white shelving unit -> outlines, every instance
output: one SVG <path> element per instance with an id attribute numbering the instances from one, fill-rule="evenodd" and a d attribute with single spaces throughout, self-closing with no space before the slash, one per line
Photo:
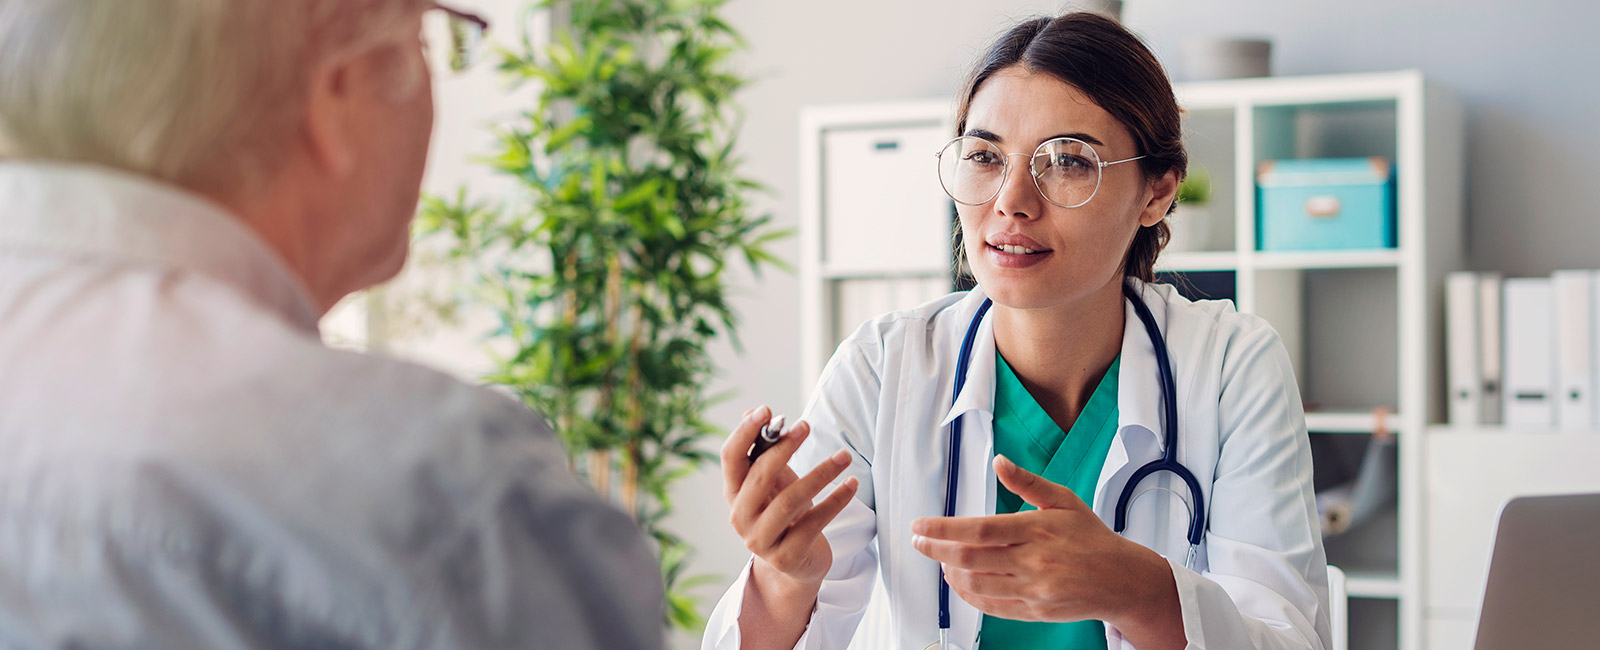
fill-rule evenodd
<path id="1" fill-rule="evenodd" d="M 1295 366 L 1315 449 L 1360 450 L 1378 424 L 1373 409 L 1385 408 L 1384 427 L 1397 436 L 1397 503 L 1373 520 L 1327 542 L 1330 562 L 1348 572 L 1351 648 L 1424 648 L 1426 563 L 1425 464 L 1428 424 L 1443 419 L 1442 276 L 1462 266 L 1463 112 L 1454 97 L 1413 70 L 1388 73 L 1254 79 L 1182 84 L 1175 89 L 1185 114 L 1185 138 L 1192 162 L 1209 170 L 1215 193 L 1208 249 L 1163 254 L 1157 270 L 1225 286 L 1240 310 L 1262 315 L 1279 331 Z M 810 387 L 834 346 L 859 322 L 840 317 L 839 298 L 851 282 L 924 281 L 924 288 L 949 287 L 951 205 L 938 189 L 932 152 L 953 132 L 950 100 L 896 104 L 820 107 L 802 112 L 801 259 L 802 307 L 802 385 Z M 1257 252 L 1255 170 L 1266 159 L 1384 155 L 1396 164 L 1398 245 L 1395 249 L 1303 252 Z M 830 194 L 833 180 L 844 174 L 825 165 L 830 142 L 846 142 L 836 134 L 908 126 L 928 130 L 924 186 L 905 209 L 877 215 L 836 213 L 850 208 Z M 864 265 L 831 257 L 827 230 L 869 218 L 893 222 L 876 226 L 914 244 L 920 257 L 939 247 L 937 262 L 900 267 L 870 260 Z M 887 296 L 860 318 L 917 304 L 907 296 Z M 1338 453 L 1316 457 L 1320 477 Z M 937 193 L 925 209 L 919 201 L 926 193 Z"/>

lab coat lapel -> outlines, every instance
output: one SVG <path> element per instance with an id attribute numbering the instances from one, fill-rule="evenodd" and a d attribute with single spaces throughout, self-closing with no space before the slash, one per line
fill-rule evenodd
<path id="1" fill-rule="evenodd" d="M 996 375 L 994 331 L 992 313 L 981 321 L 974 341 L 966 383 L 941 423 L 941 431 L 948 437 L 950 424 L 961 416 L 963 438 L 959 452 L 960 470 L 956 492 L 956 516 L 967 517 L 993 515 L 996 479 L 991 462 L 993 455 L 993 415 Z M 951 640 L 963 647 L 971 647 L 976 640 L 982 613 L 953 593 L 950 600 L 951 620 Z M 980 297 L 961 320 L 962 334 L 981 301 Z M 974 289 L 973 294 L 981 295 L 980 290 Z"/>
<path id="2" fill-rule="evenodd" d="M 1164 418 L 1160 372 L 1153 345 L 1146 329 L 1131 304 L 1125 300 L 1125 321 L 1118 391 L 1118 432 L 1109 449 L 1106 461 L 1097 483 L 1093 509 L 1109 527 L 1114 524 L 1115 505 L 1128 478 L 1139 467 L 1160 457 L 1164 448 L 1164 437 L 1160 434 Z M 1167 305 L 1161 295 L 1137 280 L 1131 278 L 1127 281 L 1139 291 L 1159 327 L 1165 331 Z"/>

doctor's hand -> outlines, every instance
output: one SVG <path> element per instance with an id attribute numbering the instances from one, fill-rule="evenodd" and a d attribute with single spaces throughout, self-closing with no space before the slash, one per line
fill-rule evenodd
<path id="1" fill-rule="evenodd" d="M 849 453 L 842 449 L 801 478 L 787 464 L 792 455 L 809 435 L 809 423 L 799 421 L 785 433 L 781 440 L 751 463 L 746 456 L 761 428 L 771 417 L 770 408 L 760 407 L 749 412 L 728 438 L 721 451 L 721 463 L 725 480 L 724 496 L 731 508 L 731 524 L 757 559 L 786 578 L 802 585 L 819 585 L 831 567 L 832 551 L 821 530 L 846 506 L 857 490 L 858 482 L 852 477 L 821 501 L 814 503 L 815 498 L 850 465 Z"/>
<path id="2" fill-rule="evenodd" d="M 983 517 L 938 517 L 918 519 L 912 523 L 913 545 L 918 551 L 942 564 L 949 587 L 965 601 L 989 615 L 1020 621 L 1066 622 L 1095 619 L 1113 625 L 1137 647 L 1183 647 L 1182 619 L 1172 569 L 1160 555 L 1111 531 L 1073 491 L 1023 469 L 1000 455 L 993 463 L 1000 483 L 1038 510 Z"/>

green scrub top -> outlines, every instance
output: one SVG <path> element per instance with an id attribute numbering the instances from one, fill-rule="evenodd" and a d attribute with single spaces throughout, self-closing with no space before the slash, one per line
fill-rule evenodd
<path id="1" fill-rule="evenodd" d="M 1119 356 L 1109 368 L 1069 431 L 1064 433 L 1037 402 L 1000 355 L 996 354 L 997 378 L 994 401 L 994 449 L 1022 467 L 1053 482 L 1068 487 L 1086 503 L 1093 504 L 1095 488 L 1117 428 Z M 979 647 L 1006 650 L 1104 650 L 1106 646 L 1104 624 L 1096 620 L 1062 623 L 1023 622 L 984 615 Z M 1037 509 L 997 483 L 996 515 Z"/>

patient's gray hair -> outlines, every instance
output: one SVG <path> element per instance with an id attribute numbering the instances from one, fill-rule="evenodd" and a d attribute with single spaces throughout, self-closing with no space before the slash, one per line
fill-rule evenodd
<path id="1" fill-rule="evenodd" d="M 390 41 L 406 19 L 435 4 L 432 0 L 0 0 L 0 157 L 93 163 L 130 171 L 198 189 L 241 190 L 240 181 L 273 171 L 302 118 L 310 70 L 322 61 L 358 53 Z"/>

